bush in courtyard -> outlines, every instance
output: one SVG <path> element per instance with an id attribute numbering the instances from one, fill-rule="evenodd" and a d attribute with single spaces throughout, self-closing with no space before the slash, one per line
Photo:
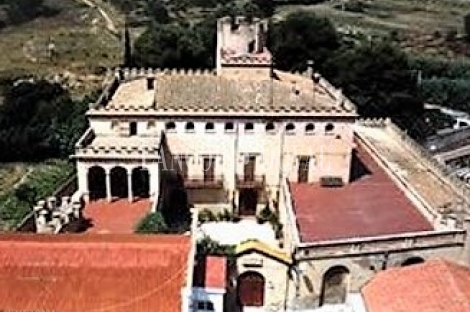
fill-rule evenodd
<path id="1" fill-rule="evenodd" d="M 167 226 L 161 213 L 159 212 L 154 212 L 156 213 L 151 213 L 146 216 L 145 218 L 140 221 L 137 227 L 136 232 L 141 234 L 164 233 L 168 231 L 168 226 Z"/>
<path id="2" fill-rule="evenodd" d="M 235 215 L 226 209 L 222 210 L 224 211 L 218 213 L 217 216 L 217 220 L 219 221 L 236 222 L 240 221 L 240 217 Z"/>
<path id="3" fill-rule="evenodd" d="M 217 217 L 216 216 L 211 210 L 207 209 L 204 209 L 200 211 L 198 215 L 198 221 L 201 223 L 212 222 L 217 221 Z"/>
<path id="4" fill-rule="evenodd" d="M 207 236 L 205 236 L 205 237 L 198 241 L 197 244 L 197 254 L 200 255 L 223 255 L 229 257 L 233 257 L 235 254 L 235 246 L 233 245 L 223 245 Z"/>

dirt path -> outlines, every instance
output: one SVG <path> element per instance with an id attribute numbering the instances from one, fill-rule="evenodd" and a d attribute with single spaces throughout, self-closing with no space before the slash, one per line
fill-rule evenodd
<path id="1" fill-rule="evenodd" d="M 99 4 L 92 0 L 76 0 L 88 6 L 89 7 L 97 10 L 101 16 L 105 21 L 106 25 L 106 29 L 114 35 L 119 37 L 119 31 L 115 23 L 110 16 Z"/>

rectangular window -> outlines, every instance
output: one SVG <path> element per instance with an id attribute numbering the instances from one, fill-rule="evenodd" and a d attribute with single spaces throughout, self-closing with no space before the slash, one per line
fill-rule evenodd
<path id="1" fill-rule="evenodd" d="M 298 183 L 308 183 L 309 172 L 310 162 L 310 157 L 306 156 L 301 156 L 300 158 L 299 156 L 298 176 Z"/>
<path id="2" fill-rule="evenodd" d="M 215 159 L 211 157 L 205 157 L 203 161 L 204 179 L 204 181 L 209 182 L 210 182 L 214 181 L 215 175 Z"/>

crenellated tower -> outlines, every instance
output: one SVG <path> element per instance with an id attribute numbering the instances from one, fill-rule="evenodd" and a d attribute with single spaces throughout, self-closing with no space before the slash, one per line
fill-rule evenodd
<path id="1" fill-rule="evenodd" d="M 255 74 L 266 74 L 269 78 L 269 73 L 272 63 L 272 56 L 266 46 L 267 40 L 268 20 L 264 20 L 256 18 L 250 19 L 243 17 L 225 17 L 218 20 L 217 27 L 216 71 L 218 75 L 225 74 L 233 74 L 242 75 L 248 72 L 249 75 Z"/>

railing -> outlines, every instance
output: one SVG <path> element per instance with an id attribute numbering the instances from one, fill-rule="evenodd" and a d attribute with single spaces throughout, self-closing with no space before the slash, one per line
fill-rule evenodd
<path id="1" fill-rule="evenodd" d="M 222 188 L 223 186 L 223 176 L 221 175 L 212 175 L 214 176 L 206 175 L 196 176 L 192 175 L 194 176 L 185 177 L 184 180 L 184 184 L 186 188 L 194 188 Z"/>
<path id="2" fill-rule="evenodd" d="M 237 173 L 236 178 L 236 184 L 237 188 L 262 188 L 265 184 L 265 175 L 238 175 Z"/>

